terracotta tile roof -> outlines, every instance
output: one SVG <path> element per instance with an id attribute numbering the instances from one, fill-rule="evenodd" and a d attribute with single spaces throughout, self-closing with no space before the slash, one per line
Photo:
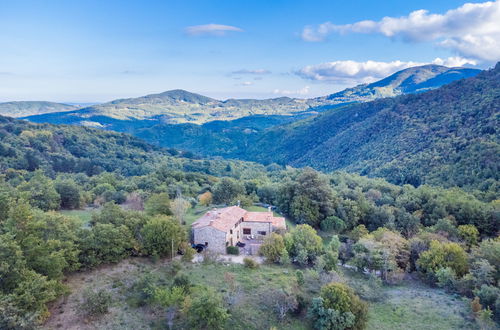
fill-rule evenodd
<path id="1" fill-rule="evenodd" d="M 219 230 L 226 232 L 230 229 L 234 227 L 237 222 L 247 213 L 247 211 L 237 206 L 228 207 L 219 209 L 215 209 L 207 212 L 200 218 L 192 224 L 192 228 L 198 228 L 207 226 L 211 226 Z"/>
<path id="2" fill-rule="evenodd" d="M 235 227 L 238 221 L 243 217 L 243 221 L 252 222 L 263 222 L 272 223 L 272 226 L 278 228 L 286 228 L 285 218 L 281 217 L 274 217 L 272 212 L 249 212 L 237 206 L 225 207 L 227 208 L 215 209 L 207 212 L 200 218 L 192 224 L 192 228 L 199 228 L 207 226 L 211 226 L 221 231 L 226 232 Z"/>

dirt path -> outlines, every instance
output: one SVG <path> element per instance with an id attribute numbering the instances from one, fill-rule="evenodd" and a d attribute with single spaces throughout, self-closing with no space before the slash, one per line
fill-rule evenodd
<path id="1" fill-rule="evenodd" d="M 264 262 L 264 258 L 259 256 L 255 256 L 235 255 L 221 255 L 219 259 L 218 260 L 222 262 L 232 263 L 237 264 L 244 264 L 244 258 L 247 258 L 252 259 L 258 263 L 258 264 L 262 264 Z M 196 254 L 193 260 L 194 263 L 198 263 L 203 261 L 203 253 L 198 253 L 200 254 Z"/>

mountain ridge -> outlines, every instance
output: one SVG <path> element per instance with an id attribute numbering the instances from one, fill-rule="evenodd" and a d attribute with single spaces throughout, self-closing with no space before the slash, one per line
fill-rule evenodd
<path id="1" fill-rule="evenodd" d="M 477 74 L 481 70 L 462 68 L 451 68 L 435 65 L 427 65 L 422 67 L 416 67 L 403 70 L 374 83 L 366 85 L 361 85 L 322 97 L 307 99 L 280 97 L 268 99 L 235 99 L 219 100 L 198 94 L 179 89 L 133 98 L 118 99 L 110 102 L 87 107 L 71 112 L 60 114 L 55 113 L 50 116 L 26 116 L 26 119 L 38 122 L 49 122 L 56 123 L 58 116 L 67 117 L 67 121 L 73 124 L 89 125 L 99 127 L 107 127 L 101 117 L 106 117 L 113 120 L 134 121 L 150 120 L 158 123 L 173 124 L 185 123 L 202 124 L 216 120 L 232 120 L 250 116 L 260 115 L 273 116 L 277 115 L 292 116 L 305 113 L 313 115 L 344 103 L 361 102 L 370 101 L 377 98 L 399 95 L 408 92 L 416 92 L 416 88 L 408 89 L 403 84 L 405 80 L 399 79 L 399 83 L 392 83 L 399 76 L 412 77 L 421 84 L 433 78 L 435 83 L 430 84 L 426 89 L 432 89 L 449 80 L 464 78 Z M 450 72 L 456 73 L 447 80 L 443 80 L 442 76 Z M 392 77 L 390 86 L 383 86 L 383 81 Z"/>

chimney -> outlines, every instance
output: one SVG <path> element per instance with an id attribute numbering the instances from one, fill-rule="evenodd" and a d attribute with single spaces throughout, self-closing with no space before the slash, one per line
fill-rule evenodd
<path id="1" fill-rule="evenodd" d="M 272 212 L 272 206 L 268 206 L 268 212 Z"/>
<path id="2" fill-rule="evenodd" d="M 239 199 L 237 202 L 237 206 L 240 207 L 240 203 L 241 203 Z"/>

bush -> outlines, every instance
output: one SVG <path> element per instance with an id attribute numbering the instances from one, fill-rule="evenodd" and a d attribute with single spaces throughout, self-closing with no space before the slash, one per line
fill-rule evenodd
<path id="1" fill-rule="evenodd" d="M 455 285 L 456 275 L 452 268 L 447 267 L 445 268 L 441 268 L 436 271 L 436 277 L 438 286 L 446 289 L 450 291 L 454 291 Z"/>
<path id="2" fill-rule="evenodd" d="M 287 253 L 283 237 L 276 233 L 271 233 L 271 235 L 267 237 L 264 241 L 259 250 L 259 254 L 265 257 L 267 262 L 272 263 L 282 263 L 282 256 Z"/>
<path id="3" fill-rule="evenodd" d="M 185 299 L 182 311 L 186 318 L 191 329 L 224 329 L 225 324 L 229 316 L 227 310 L 224 306 L 221 296 L 211 289 L 207 288 L 199 288 Z"/>
<path id="4" fill-rule="evenodd" d="M 243 260 L 245 267 L 252 269 L 255 269 L 259 267 L 259 264 L 253 259 L 246 257 Z"/>
<path id="5" fill-rule="evenodd" d="M 297 270 L 296 273 L 297 284 L 300 286 L 303 286 L 305 282 L 304 274 L 301 270 Z"/>
<path id="6" fill-rule="evenodd" d="M 227 246 L 226 249 L 227 254 L 234 255 L 239 255 L 239 248 L 235 246 Z"/>
<path id="7" fill-rule="evenodd" d="M 365 328 L 368 316 L 368 311 L 367 304 L 358 297 L 351 288 L 344 284 L 340 283 L 330 283 L 321 289 L 320 295 L 323 300 L 323 307 L 343 313 L 351 313 L 354 315 L 355 319 L 352 329 L 363 329 Z"/>
<path id="8" fill-rule="evenodd" d="M 191 283 L 189 277 L 185 274 L 181 273 L 176 275 L 173 282 L 173 286 L 183 288 L 188 293 L 191 286 Z"/>
<path id="9" fill-rule="evenodd" d="M 86 315 L 92 317 L 103 315 L 107 313 L 110 305 L 111 305 L 112 299 L 111 294 L 104 290 L 96 291 L 88 290 L 83 293 L 83 300 L 80 305 L 81 311 Z"/>

